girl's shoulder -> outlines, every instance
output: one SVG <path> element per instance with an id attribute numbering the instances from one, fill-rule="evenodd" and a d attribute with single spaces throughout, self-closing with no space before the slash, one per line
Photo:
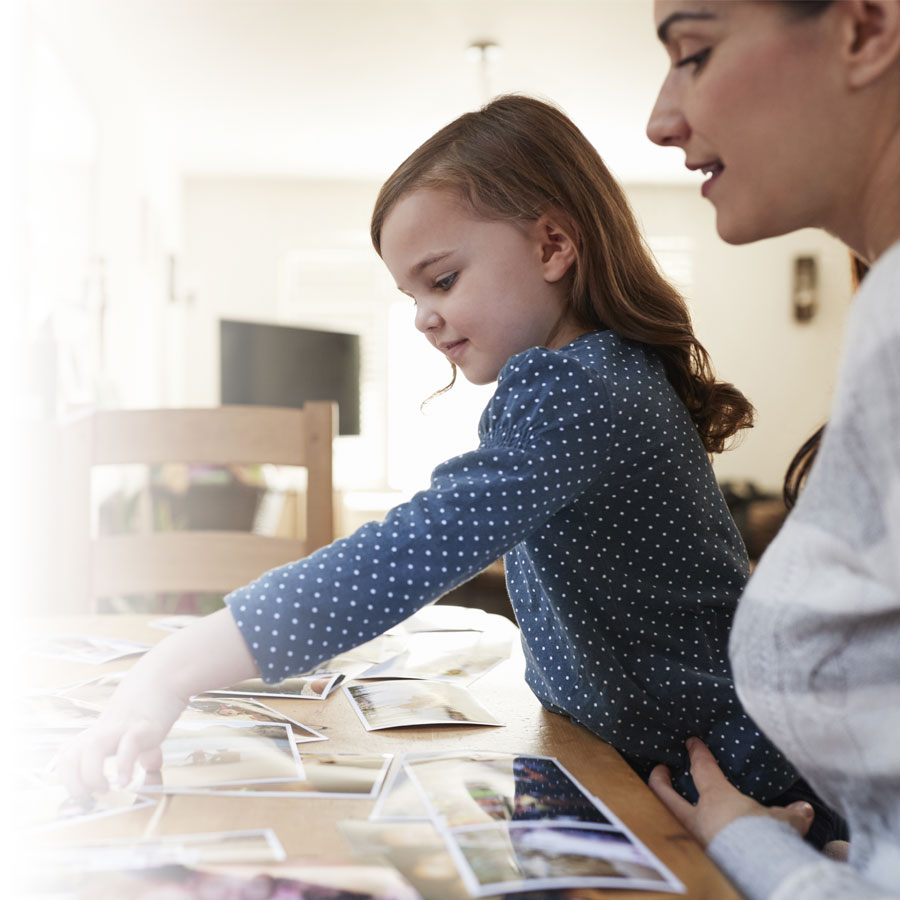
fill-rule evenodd
<path id="1" fill-rule="evenodd" d="M 533 347 L 510 358 L 499 374 L 498 388 L 506 382 L 517 381 L 532 385 L 536 389 L 544 378 L 551 382 L 566 378 L 593 382 L 597 380 L 612 383 L 655 368 L 657 362 L 642 344 L 621 337 L 610 330 L 597 330 L 584 334 L 562 348 Z"/>

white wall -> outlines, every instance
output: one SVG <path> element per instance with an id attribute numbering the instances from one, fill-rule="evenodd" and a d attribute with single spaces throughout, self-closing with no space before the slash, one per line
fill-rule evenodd
<path id="1" fill-rule="evenodd" d="M 719 479 L 749 479 L 770 490 L 779 490 L 786 466 L 801 443 L 827 418 L 839 357 L 843 326 L 851 295 L 850 258 L 846 247 L 818 230 L 807 230 L 746 246 L 729 246 L 716 236 L 714 210 L 695 187 L 630 186 L 630 198 L 647 235 L 687 235 L 693 243 L 693 285 L 686 291 L 698 336 L 704 344 L 720 377 L 737 385 L 757 408 L 757 422 L 736 448 L 718 457 L 715 464 Z M 818 258 L 820 298 L 817 314 L 805 324 L 794 321 L 791 302 L 792 262 L 794 255 L 813 255 Z"/>
<path id="2" fill-rule="evenodd" d="M 849 257 L 842 245 L 817 231 L 806 231 L 746 247 L 727 246 L 715 234 L 713 210 L 694 187 L 631 186 L 628 193 L 647 234 L 655 243 L 675 236 L 691 247 L 692 283 L 684 285 L 697 329 L 720 376 L 741 388 L 758 409 L 757 423 L 736 448 L 716 458 L 719 479 L 752 480 L 764 489 L 779 490 L 786 466 L 799 444 L 826 418 L 850 293 Z M 188 402 L 201 404 L 218 402 L 218 317 L 231 317 L 364 332 L 364 366 L 382 393 L 387 377 L 387 309 L 398 295 L 368 241 L 367 227 L 378 184 L 305 182 L 298 180 L 194 178 L 185 180 L 184 265 L 194 298 L 191 308 L 185 378 Z M 385 489 L 387 404 L 383 393 L 363 403 L 363 439 L 347 438 L 339 441 L 338 479 L 347 488 Z M 466 400 L 436 401 L 426 420 L 413 409 L 403 423 L 408 429 L 443 428 L 435 442 L 409 429 L 403 438 L 421 442 L 422 472 L 471 443 L 481 395 L 475 394 L 467 407 Z M 799 253 L 818 256 L 821 294 L 818 314 L 808 324 L 794 322 L 790 299 L 792 258 Z M 404 374 L 404 360 L 390 359 L 392 377 L 420 382 L 419 400 L 441 384 L 421 377 L 421 358 Z"/>

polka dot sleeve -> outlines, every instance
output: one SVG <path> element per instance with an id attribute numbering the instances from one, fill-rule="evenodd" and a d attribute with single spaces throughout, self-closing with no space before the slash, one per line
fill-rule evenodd
<path id="1" fill-rule="evenodd" d="M 596 412 L 607 401 L 603 382 L 588 367 L 560 353 L 536 348 L 512 358 L 499 376 L 497 389 L 481 417 L 479 448 L 443 463 L 433 471 L 430 487 L 392 510 L 382 522 L 372 522 L 306 558 L 269 571 L 250 584 L 229 594 L 226 600 L 265 680 L 270 683 L 309 669 L 376 636 L 482 570 L 536 530 L 595 479 L 606 457 L 606 420 Z"/>

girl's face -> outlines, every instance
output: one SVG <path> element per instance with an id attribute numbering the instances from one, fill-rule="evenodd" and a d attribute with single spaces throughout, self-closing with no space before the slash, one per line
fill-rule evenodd
<path id="1" fill-rule="evenodd" d="M 685 165 L 708 176 L 701 190 L 716 208 L 718 233 L 726 241 L 739 244 L 784 233 L 805 226 L 828 226 L 836 199 L 835 173 L 844 171 L 846 152 L 841 140 L 840 104 L 836 102 L 838 83 L 829 51 L 833 28 L 828 13 L 794 21 L 779 2 L 695 2 L 691 0 L 655 0 L 655 18 L 658 32 L 672 63 L 648 122 L 648 137 L 662 146 L 679 146 L 685 153 Z"/>
<path id="2" fill-rule="evenodd" d="M 546 346 L 552 334 L 552 347 L 562 347 L 583 332 L 569 320 L 565 273 L 571 267 L 571 244 L 546 216 L 522 227 L 505 222 L 489 221 L 476 217 L 448 190 L 419 189 L 399 199 L 386 215 L 381 232 L 381 254 L 399 289 L 416 302 L 415 326 L 474 384 L 492 383 L 511 356 L 535 346 Z"/>

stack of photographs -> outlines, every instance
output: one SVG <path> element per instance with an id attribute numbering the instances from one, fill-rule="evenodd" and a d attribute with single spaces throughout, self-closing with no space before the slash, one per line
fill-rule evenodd
<path id="1" fill-rule="evenodd" d="M 477 752 L 466 753 L 412 754 L 404 758 L 402 769 L 385 788 L 373 812 L 372 819 L 414 822 L 427 818 L 442 836 L 468 893 L 476 898 L 511 892 L 582 888 L 611 888 L 683 892 L 685 887 L 627 828 L 604 804 L 588 793 L 554 757 Z"/>

